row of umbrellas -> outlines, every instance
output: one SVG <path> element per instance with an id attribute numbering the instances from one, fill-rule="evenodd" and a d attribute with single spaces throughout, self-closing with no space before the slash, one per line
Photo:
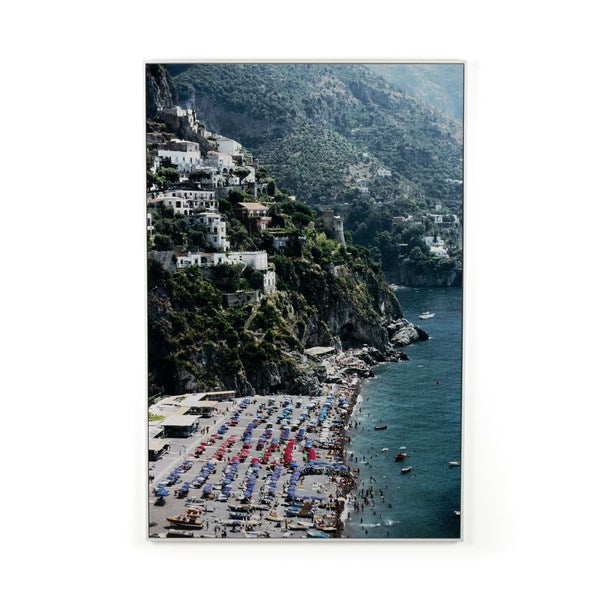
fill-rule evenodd
<path id="1" fill-rule="evenodd" d="M 206 481 L 210 475 L 214 472 L 215 468 L 215 463 L 209 461 L 204 465 L 199 473 L 192 481 L 192 486 L 196 488 L 200 488 Z"/>
<path id="2" fill-rule="evenodd" d="M 246 476 L 243 486 L 244 489 L 243 494 L 244 499 L 246 500 L 250 499 L 255 488 L 256 482 L 260 468 L 260 464 L 257 462 L 252 462 L 251 466 L 248 470 Z"/>
<path id="3" fill-rule="evenodd" d="M 283 469 L 281 465 L 276 465 L 270 475 L 267 481 L 267 494 L 270 496 L 274 496 L 276 491 L 276 485 L 277 481 L 280 477 L 282 469 Z"/>

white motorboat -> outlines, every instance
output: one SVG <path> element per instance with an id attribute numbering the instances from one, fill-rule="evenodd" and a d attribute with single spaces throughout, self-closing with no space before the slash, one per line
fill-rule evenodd
<path id="1" fill-rule="evenodd" d="M 428 311 L 427 310 L 426 312 L 419 314 L 419 318 L 423 320 L 427 320 L 433 318 L 435 315 L 435 313 L 432 313 Z"/>

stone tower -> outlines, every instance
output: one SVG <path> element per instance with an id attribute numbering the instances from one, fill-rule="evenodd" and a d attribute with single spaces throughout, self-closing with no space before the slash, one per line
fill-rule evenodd
<path id="1" fill-rule="evenodd" d="M 344 233 L 344 226 L 342 217 L 338 215 L 334 215 L 333 210 L 328 209 L 323 212 L 323 223 L 325 229 L 329 235 L 344 247 L 346 245 Z"/>

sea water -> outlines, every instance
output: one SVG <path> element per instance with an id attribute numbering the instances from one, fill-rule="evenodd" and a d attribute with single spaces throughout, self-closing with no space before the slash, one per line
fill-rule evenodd
<path id="1" fill-rule="evenodd" d="M 343 536 L 353 538 L 460 538 L 460 517 L 454 513 L 460 510 L 460 493 L 461 467 L 450 467 L 448 462 L 461 460 L 461 361 L 462 288 L 400 288 L 396 293 L 402 307 L 404 317 L 425 329 L 431 338 L 406 347 L 410 361 L 384 364 L 375 368 L 376 377 L 365 382 L 362 392 L 362 402 L 357 405 L 351 423 L 357 422 L 359 427 L 350 429 L 351 440 L 346 449 L 359 459 L 350 465 L 361 469 L 357 481 L 359 491 L 372 486 L 374 506 L 357 511 L 351 506 Z M 435 312 L 435 318 L 420 321 L 418 315 L 426 311 Z M 409 455 L 403 462 L 395 462 L 395 455 L 404 451 Z M 401 468 L 410 466 L 414 469 L 409 474 L 401 474 Z M 386 424 L 388 429 L 376 431 L 374 426 Z"/>

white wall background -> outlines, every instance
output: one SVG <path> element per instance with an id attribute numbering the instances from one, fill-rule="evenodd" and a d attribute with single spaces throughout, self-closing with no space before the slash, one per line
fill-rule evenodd
<path id="1" fill-rule="evenodd" d="M 2 443 L 4 471 L 0 523 L 7 598 L 205 597 L 228 598 L 285 598 L 590 598 L 598 595 L 596 538 L 598 533 L 598 264 L 595 234 L 598 222 L 598 123 L 597 16 L 593 2 L 507 1 L 500 3 L 458 1 L 341 3 L 231 2 L 214 6 L 201 2 L 89 2 L 17 2 L 5 7 L 2 29 L 2 180 L 6 198 L 25 198 L 16 189 L 30 182 L 26 212 L 14 201 L 2 204 Z M 469 60 L 467 155 L 467 353 L 465 493 L 463 510 L 466 541 L 462 543 L 335 544 L 155 544 L 144 541 L 144 391 L 145 369 L 143 59 L 192 58 L 433 58 Z M 31 144 L 41 147 L 38 161 L 18 159 L 31 154 Z M 222 45 L 224 31 L 235 44 Z"/>

